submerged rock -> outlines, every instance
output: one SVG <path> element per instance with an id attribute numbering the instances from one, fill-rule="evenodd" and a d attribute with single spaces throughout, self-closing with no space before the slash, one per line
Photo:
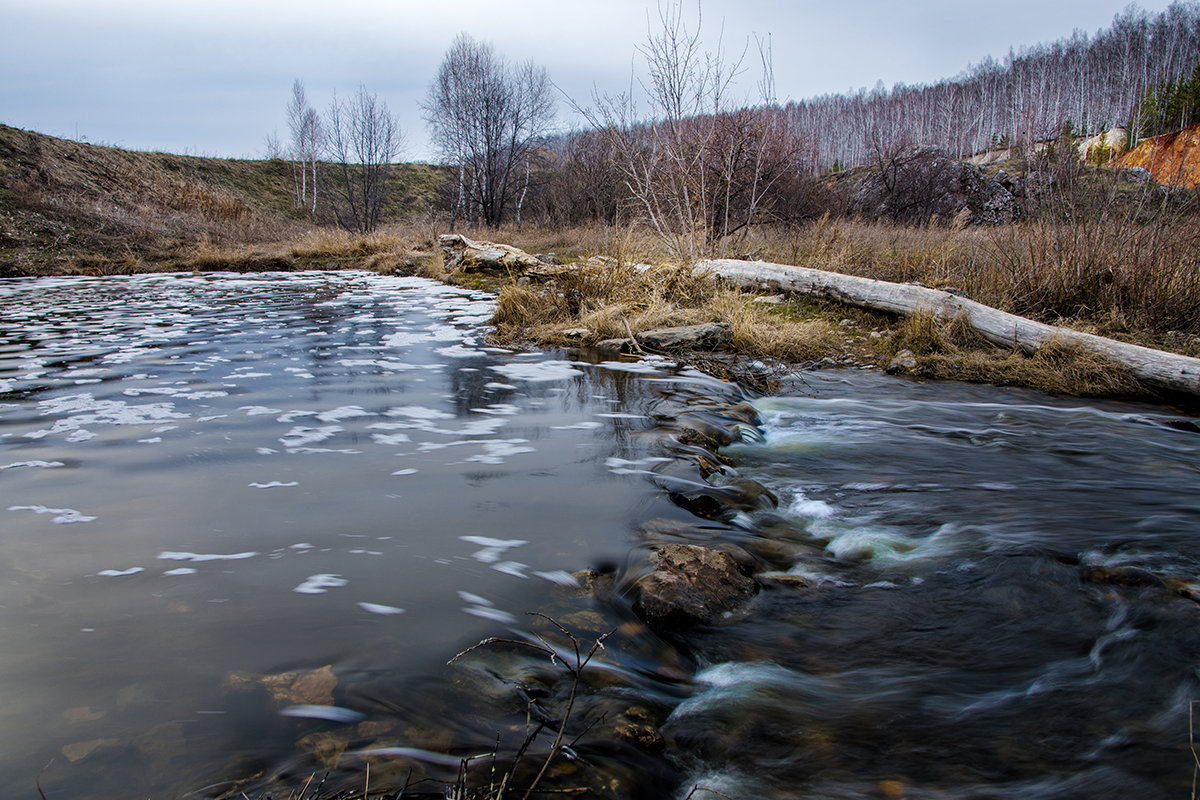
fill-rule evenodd
<path id="1" fill-rule="evenodd" d="M 736 560 L 727 553 L 690 544 L 667 544 L 657 550 L 657 569 L 637 581 L 634 587 L 634 612 L 652 627 L 713 623 L 742 606 L 757 593 L 758 587 L 754 580 L 742 572 Z"/>

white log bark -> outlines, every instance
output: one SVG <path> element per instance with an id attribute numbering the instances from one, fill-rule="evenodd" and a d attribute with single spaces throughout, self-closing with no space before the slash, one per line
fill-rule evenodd
<path id="1" fill-rule="evenodd" d="M 923 312 L 947 319 L 961 316 L 992 343 L 1033 353 L 1046 343 L 1052 341 L 1098 353 L 1129 368 L 1131 372 L 1150 386 L 1200 396 L 1200 359 L 1125 343 L 1104 337 L 1041 323 L 996 309 L 948 292 L 911 284 L 899 284 L 820 270 L 760 262 L 720 259 L 700 262 L 695 267 L 696 273 L 710 275 L 744 289 L 780 290 L 811 295 L 873 310 L 906 315 Z"/>

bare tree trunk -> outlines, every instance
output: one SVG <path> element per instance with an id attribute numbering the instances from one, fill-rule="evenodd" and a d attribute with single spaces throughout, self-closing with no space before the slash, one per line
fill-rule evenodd
<path id="1" fill-rule="evenodd" d="M 1023 318 L 947 292 L 911 284 L 899 284 L 814 269 L 766 263 L 723 259 L 699 262 L 694 269 L 696 273 L 710 275 L 743 288 L 767 288 L 811 295 L 877 311 L 906 315 L 923 312 L 945 319 L 961 317 L 991 342 L 1031 353 L 1052 340 L 1104 356 L 1126 367 L 1137 377 L 1150 386 L 1191 395 L 1200 395 L 1200 359 L 1152 349 Z"/>

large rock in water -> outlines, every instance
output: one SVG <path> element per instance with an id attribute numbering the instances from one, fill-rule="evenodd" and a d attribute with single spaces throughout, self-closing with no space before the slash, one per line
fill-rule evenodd
<path id="1" fill-rule="evenodd" d="M 712 623 L 740 607 L 757 593 L 757 583 L 742 572 L 734 558 L 725 552 L 688 544 L 667 544 L 657 550 L 658 565 L 656 570 L 635 583 L 633 610 L 650 626 L 660 628 L 683 625 Z"/>
<path id="2" fill-rule="evenodd" d="M 945 221 L 959 219 L 969 224 L 994 225 L 1013 221 L 1021 214 L 1016 197 L 1021 193 L 1020 184 L 1002 172 L 987 178 L 979 166 L 952 158 L 938 148 L 927 147 L 904 151 L 869 168 L 855 181 L 850 206 L 851 211 L 872 219 L 887 219 L 896 222 L 925 224 L 936 218 Z"/>

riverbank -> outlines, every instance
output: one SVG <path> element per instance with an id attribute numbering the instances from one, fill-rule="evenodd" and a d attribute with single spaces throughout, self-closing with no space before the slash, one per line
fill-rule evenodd
<path id="1" fill-rule="evenodd" d="M 636 337 L 659 328 L 718 323 L 729 331 L 717 354 L 700 352 L 713 347 L 689 348 L 692 361 L 721 376 L 740 381 L 750 389 L 769 393 L 780 374 L 834 366 L 880 369 L 924 379 L 957 380 L 1034 388 L 1066 395 L 1154 400 L 1192 409 L 1195 401 L 1146 384 L 1125 366 L 1076 345 L 1053 341 L 1031 352 L 992 344 L 959 317 L 941 319 L 928 312 L 905 316 L 862 309 L 816 297 L 766 290 L 739 291 L 671 263 L 633 263 L 632 258 L 595 256 L 562 266 L 554 253 L 540 255 L 545 264 L 518 250 L 504 264 L 470 264 L 447 251 L 442 260 L 453 268 L 425 270 L 432 277 L 497 292 L 496 341 L 506 344 L 532 343 L 544 347 L 594 347 L 616 339 L 634 342 L 626 350 L 644 352 Z M 1184 354 L 1200 352 L 1200 337 L 1167 336 Z M 1097 327 L 1071 320 L 1085 332 Z M 1121 340 L 1154 340 L 1126 334 Z"/>

